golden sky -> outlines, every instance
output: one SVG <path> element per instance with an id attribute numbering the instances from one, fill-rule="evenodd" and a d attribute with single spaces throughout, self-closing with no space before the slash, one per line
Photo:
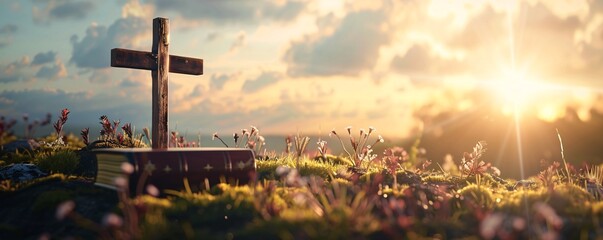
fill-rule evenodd
<path id="1" fill-rule="evenodd" d="M 113 47 L 150 51 L 152 18 L 159 16 L 169 18 L 171 26 L 171 54 L 203 58 L 205 66 L 203 77 L 170 74 L 170 128 L 183 132 L 210 134 L 216 131 L 229 133 L 254 124 L 266 134 L 327 133 L 334 128 L 375 126 L 384 136 L 405 137 L 423 127 L 426 120 L 443 113 L 461 113 L 484 106 L 508 114 L 519 112 L 551 121 L 564 117 L 566 106 L 576 109 L 581 120 L 588 120 L 591 110 L 603 112 L 603 105 L 599 98 L 603 65 L 603 2 L 591 0 L 550 0 L 482 1 L 478 0 L 352 1 L 196 1 L 192 0 L 102 1 L 51 0 L 14 1 L 0 0 L 0 114 L 17 118 L 26 113 L 35 118 L 66 107 L 72 110 L 71 124 L 94 127 L 99 116 L 104 114 L 142 128 L 150 125 L 151 82 L 149 71 L 109 68 L 109 52 Z"/>

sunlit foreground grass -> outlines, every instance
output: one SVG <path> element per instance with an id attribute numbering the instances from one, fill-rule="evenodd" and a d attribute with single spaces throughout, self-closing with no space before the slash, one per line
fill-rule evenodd
<path id="1" fill-rule="evenodd" d="M 412 239 L 420 238 L 551 239 L 559 238 L 576 239 L 603 237 L 603 168 L 596 165 L 580 171 L 566 163 L 547 163 L 539 175 L 520 180 L 502 179 L 498 169 L 480 159 L 486 152 L 486 142 L 478 142 L 470 153 L 464 153 L 460 163 L 448 158 L 440 164 L 422 158 L 418 141 L 406 151 L 400 147 L 387 148 L 381 153 L 373 153 L 374 146 L 384 141 L 381 136 L 371 138 L 374 128 L 353 135 L 350 127 L 346 128 L 347 136 L 331 131 L 331 142 L 340 143 L 346 154 L 341 156 L 327 155 L 326 141 L 319 141 L 316 156 L 311 158 L 305 152 L 310 138 L 297 136 L 286 139 L 287 149 L 281 156 L 262 151 L 263 140 L 255 126 L 249 131 L 242 129 L 242 135 L 233 134 L 234 145 L 254 149 L 258 158 L 255 180 L 247 185 L 201 182 L 186 182 L 199 192 L 167 190 L 160 192 L 151 184 L 136 194 L 129 190 L 126 178 L 116 179 L 117 191 L 94 187 L 89 170 L 94 166 L 85 160 L 91 148 L 144 147 L 143 136 L 148 140 L 148 130 L 137 136 L 129 123 L 122 126 L 123 134 L 117 132 L 119 121 L 111 121 L 105 116 L 101 116 L 102 135 L 97 141 L 88 142 L 88 128 L 82 130 L 82 140 L 72 136 L 63 136 L 62 129 L 69 111 L 65 108 L 55 126 L 56 134 L 32 142 L 36 147 L 30 151 L 11 153 L 0 151 L 0 166 L 16 163 L 32 163 L 54 175 L 19 184 L 5 179 L 0 184 L 0 239 L 52 238 L 153 239 Z M 171 136 L 172 147 L 195 146 L 173 132 Z M 2 144 L 15 139 L 11 135 L 2 133 L 0 137 Z M 126 164 L 121 167 L 125 174 L 131 173 L 133 166 Z M 213 137 L 228 145 L 216 132 Z"/>
<path id="2" fill-rule="evenodd" d="M 478 171 L 472 172 L 436 170 L 426 171 L 411 167 L 397 169 L 394 176 L 378 164 L 371 165 L 364 174 L 351 171 L 352 165 L 348 159 L 333 156 L 312 159 L 290 155 L 257 161 L 257 182 L 241 186 L 218 183 L 198 193 L 167 191 L 165 198 L 158 198 L 148 194 L 130 195 L 125 187 L 119 190 L 117 204 L 97 223 L 77 211 L 75 200 L 82 190 L 67 190 L 50 192 L 35 201 L 35 209 L 47 207 L 47 211 L 56 211 L 56 218 L 46 221 L 68 223 L 100 238 L 185 239 L 369 239 L 434 237 L 441 238 L 476 237 L 491 238 L 539 238 L 561 236 L 570 239 L 602 237 L 603 204 L 599 199 L 603 177 L 598 167 L 583 173 L 564 172 L 558 165 L 552 164 L 538 176 L 520 181 L 500 179 L 491 173 Z M 28 184 L 14 185 L 3 183 L 1 195 L 6 198 L 47 182 L 82 182 L 81 178 L 54 175 Z M 50 236 L 77 236 L 80 232 L 65 228 L 63 232 L 50 232 Z M 12 227 L 15 233 L 26 230 L 4 223 L 3 228 Z"/>
<path id="3" fill-rule="evenodd" d="M 547 186 L 537 179 L 520 182 L 497 180 L 488 174 L 459 177 L 439 172 L 429 172 L 418 174 L 405 170 L 395 172 L 401 185 L 392 188 L 393 178 L 386 173 L 371 171 L 365 175 L 336 176 L 342 165 L 305 159 L 297 168 L 279 168 L 280 177 L 272 178 L 275 165 L 293 167 L 296 161 L 291 158 L 285 158 L 280 160 L 259 162 L 260 182 L 255 185 L 245 186 L 218 185 L 202 193 L 180 193 L 163 200 L 147 197 L 135 199 L 150 207 L 140 226 L 140 233 L 143 238 L 152 238 L 156 236 L 173 236 L 179 238 L 191 238 L 204 237 L 220 239 L 224 238 L 251 239 L 365 239 L 432 237 L 447 238 L 478 236 L 487 238 L 496 237 L 531 237 L 562 236 L 571 238 L 599 236 L 602 204 L 583 186 L 565 182 L 561 175 L 554 176 Z"/>

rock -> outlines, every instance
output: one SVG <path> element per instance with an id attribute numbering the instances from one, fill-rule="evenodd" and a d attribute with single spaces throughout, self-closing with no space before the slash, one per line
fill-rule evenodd
<path id="1" fill-rule="evenodd" d="M 17 150 L 21 152 L 24 151 L 30 151 L 33 149 L 31 144 L 29 140 L 16 140 L 3 145 L 2 146 L 2 151 L 7 152 L 16 152 Z"/>
<path id="2" fill-rule="evenodd" d="M 20 163 L 14 164 L 0 168 L 0 180 L 10 180 L 16 183 L 19 183 L 32 180 L 38 178 L 43 177 L 49 175 L 39 169 L 36 165 L 27 163 Z"/>

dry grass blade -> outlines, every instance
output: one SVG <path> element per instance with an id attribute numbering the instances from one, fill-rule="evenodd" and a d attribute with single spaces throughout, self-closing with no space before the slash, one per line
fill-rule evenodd
<path id="1" fill-rule="evenodd" d="M 569 183 L 571 183 L 573 182 L 571 178 L 570 179 L 570 174 L 569 170 L 564 154 L 564 149 L 562 139 L 558 129 L 556 129 L 557 135 L 559 140 L 561 151 L 561 156 L 564 163 L 564 165 Z"/>

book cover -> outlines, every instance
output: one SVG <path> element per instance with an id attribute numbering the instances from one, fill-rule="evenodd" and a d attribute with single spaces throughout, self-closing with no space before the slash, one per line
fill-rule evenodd
<path id="1" fill-rule="evenodd" d="M 161 150 L 137 148 L 133 149 L 98 149 L 93 151 L 98 165 L 95 185 L 115 189 L 115 179 L 120 176 L 126 176 L 121 169 L 123 162 L 129 162 L 134 168 L 134 172 L 128 176 L 131 190 L 135 190 L 140 184 L 146 185 L 151 184 L 162 190 L 188 190 L 197 191 L 204 188 L 207 183 L 214 185 L 221 182 L 236 184 L 245 184 L 249 182 L 255 173 L 256 166 L 253 151 L 249 149 L 217 148 L 177 148 Z"/>

